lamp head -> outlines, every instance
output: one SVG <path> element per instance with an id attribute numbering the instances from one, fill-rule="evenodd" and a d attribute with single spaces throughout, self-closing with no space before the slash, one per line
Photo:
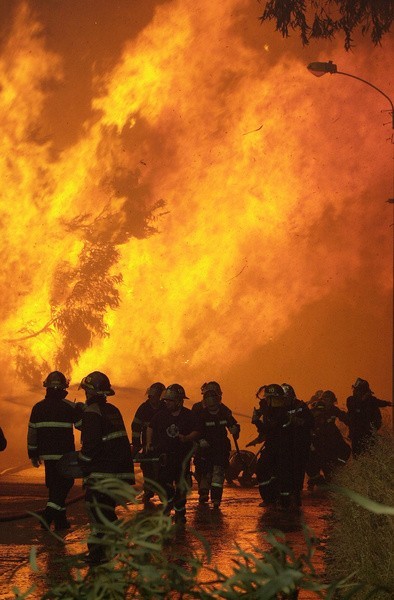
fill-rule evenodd
<path id="1" fill-rule="evenodd" d="M 327 62 L 313 62 L 308 65 L 307 68 L 314 76 L 320 77 L 325 74 L 328 73 L 332 74 L 337 72 L 337 65 L 330 61 Z"/>

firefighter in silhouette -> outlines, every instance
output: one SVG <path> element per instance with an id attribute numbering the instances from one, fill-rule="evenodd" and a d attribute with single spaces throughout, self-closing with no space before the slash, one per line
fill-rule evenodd
<path id="1" fill-rule="evenodd" d="M 252 420 L 258 430 L 259 436 L 255 442 L 265 440 L 265 445 L 259 456 L 256 467 L 259 490 L 262 500 L 261 506 L 277 506 L 286 509 L 292 506 L 297 507 L 301 506 L 301 495 L 310 441 L 310 434 L 313 423 L 313 417 L 306 404 L 296 398 L 293 388 L 287 384 L 282 385 L 274 384 L 264 386 L 264 396 L 261 397 L 259 409 L 255 409 Z"/>
<path id="2" fill-rule="evenodd" d="M 346 412 L 339 409 L 336 405 L 337 399 L 334 393 L 330 390 L 324 391 L 319 399 L 310 404 L 310 409 L 314 417 L 314 425 L 312 431 L 311 445 L 307 469 L 308 481 L 307 486 L 309 490 L 313 490 L 315 486 L 321 485 L 329 481 L 334 470 L 340 466 L 344 465 L 350 457 L 351 451 L 349 446 L 345 441 L 340 430 L 335 423 L 337 418 L 347 425 L 348 420 Z"/>
<path id="3" fill-rule="evenodd" d="M 318 395 L 312 396 L 311 400 L 308 403 L 308 407 L 312 410 L 319 401 L 323 401 L 327 414 L 335 423 L 335 419 L 337 419 L 347 426 L 348 426 L 349 422 L 348 415 L 346 411 L 340 409 L 337 405 L 337 398 L 333 391 L 329 390 L 319 390 Z"/>
<path id="4" fill-rule="evenodd" d="M 158 480 L 165 493 L 165 514 L 170 515 L 173 509 L 175 522 L 181 524 L 186 522 L 186 505 L 187 493 L 190 488 L 190 460 L 193 450 L 193 442 L 199 435 L 194 424 L 195 420 L 191 410 L 183 406 L 184 401 L 187 397 L 184 388 L 179 384 L 175 383 L 168 386 L 162 396 L 165 403 L 166 409 L 157 413 L 152 419 L 147 429 L 147 451 L 159 455 L 166 454 L 166 464 L 161 467 Z"/>
<path id="5" fill-rule="evenodd" d="M 82 379 L 80 386 L 85 392 L 86 398 L 86 407 L 82 416 L 81 438 L 82 446 L 79 455 L 80 464 L 84 475 L 85 497 L 93 536 L 97 539 L 104 537 L 101 512 L 107 520 L 113 522 L 117 520 L 115 509 L 117 504 L 115 499 L 107 494 L 96 489 L 102 478 L 114 477 L 130 484 L 134 484 L 134 470 L 130 444 L 122 416 L 117 407 L 107 401 L 107 397 L 115 394 L 108 378 L 103 372 L 94 371 Z M 90 565 L 95 565 L 105 562 L 108 558 L 105 546 L 97 542 L 88 542 L 89 553 L 86 560 Z"/>
<path id="6" fill-rule="evenodd" d="M 206 384 L 203 390 L 203 407 L 199 412 L 197 419 L 197 429 L 200 433 L 199 448 L 201 458 L 200 465 L 200 475 L 198 481 L 199 504 L 206 504 L 210 499 L 214 508 L 219 508 L 223 493 L 223 487 L 226 471 L 229 465 L 231 446 L 227 433 L 228 430 L 236 441 L 239 437 L 240 427 L 230 411 L 222 402 L 221 390 L 212 385 Z"/>
<path id="7" fill-rule="evenodd" d="M 66 498 L 74 483 L 74 479 L 62 476 L 58 470 L 57 463 L 64 454 L 75 450 L 74 439 L 74 427 L 80 429 L 83 409 L 83 403 L 74 403 L 66 399 L 68 382 L 64 374 L 58 371 L 50 372 L 42 385 L 46 388 L 45 398 L 34 405 L 29 419 L 27 444 L 28 448 L 28 455 L 34 467 L 39 467 L 44 461 L 45 473 L 45 484 L 48 489 L 48 501 L 42 517 L 44 521 L 43 527 L 50 528 L 52 522 L 56 530 L 68 529 L 70 524 L 66 517 Z"/>
<path id="8" fill-rule="evenodd" d="M 132 439 L 132 450 L 133 458 L 142 450 L 146 450 L 146 430 L 154 415 L 160 411 L 165 409 L 165 404 L 161 397 L 165 389 L 165 385 L 160 382 L 155 382 L 146 391 L 147 398 L 137 409 L 131 425 Z M 150 501 L 153 497 L 154 493 L 150 486 L 148 480 L 157 481 L 158 475 L 158 463 L 141 462 L 141 468 L 144 479 L 144 485 L 143 502 L 145 507 L 149 507 Z"/>
<path id="9" fill-rule="evenodd" d="M 4 451 L 6 449 L 7 445 L 7 441 L 3 431 L 1 427 L 0 428 L 0 451 Z"/>
<path id="10" fill-rule="evenodd" d="M 206 408 L 206 404 L 205 399 L 207 394 L 215 394 L 220 403 L 222 402 L 222 392 L 220 384 L 215 381 L 210 381 L 202 384 L 201 388 L 202 400 L 193 404 L 191 409 L 196 419 L 198 418 L 204 408 Z M 205 470 L 208 452 L 205 440 L 197 440 L 197 443 L 193 459 L 194 471 L 194 476 L 200 489 L 201 474 Z M 224 405 L 223 406 L 232 414 L 230 409 Z"/>
<path id="11" fill-rule="evenodd" d="M 373 434 L 380 429 L 382 422 L 382 418 L 380 408 L 389 406 L 393 403 L 376 398 L 370 388 L 369 382 L 358 377 L 352 387 L 353 391 L 352 396 L 347 397 L 347 404 L 349 431 L 349 435 L 351 442 L 353 455 L 357 456 L 364 452 L 373 440 Z"/>

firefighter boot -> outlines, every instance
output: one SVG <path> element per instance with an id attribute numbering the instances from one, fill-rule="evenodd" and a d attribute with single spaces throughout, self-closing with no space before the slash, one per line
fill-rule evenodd
<path id="1" fill-rule="evenodd" d="M 55 515 L 54 520 L 55 530 L 58 531 L 66 530 L 71 528 L 71 523 L 67 520 L 65 511 L 58 511 L 59 514 Z"/>
<path id="2" fill-rule="evenodd" d="M 222 487 L 212 486 L 211 489 L 210 493 L 211 497 L 212 505 L 214 509 L 218 509 L 220 506 L 222 498 Z"/>
<path id="3" fill-rule="evenodd" d="M 186 522 L 186 510 L 187 509 L 183 508 L 179 510 L 175 509 L 175 513 L 174 518 L 175 524 L 185 524 Z"/>
<path id="4" fill-rule="evenodd" d="M 199 489 L 199 504 L 201 504 L 202 505 L 207 503 L 209 499 L 209 490 L 207 489 Z"/>
<path id="5" fill-rule="evenodd" d="M 41 516 L 42 519 L 41 524 L 41 528 L 46 530 L 50 530 L 51 525 L 55 518 L 56 510 L 49 506 L 46 506 L 46 507 Z"/>

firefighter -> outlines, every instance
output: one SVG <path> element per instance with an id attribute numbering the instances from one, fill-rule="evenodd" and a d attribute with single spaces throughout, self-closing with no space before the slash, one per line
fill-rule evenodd
<path id="1" fill-rule="evenodd" d="M 380 429 L 382 422 L 382 418 L 380 408 L 389 406 L 393 406 L 391 402 L 376 398 L 370 388 L 368 381 L 358 378 L 352 386 L 353 391 L 352 395 L 347 398 L 347 405 L 349 429 L 349 435 L 351 442 L 353 456 L 358 456 L 365 451 L 372 441 L 373 434 Z"/>
<path id="2" fill-rule="evenodd" d="M 310 405 L 310 409 L 314 417 L 314 425 L 312 430 L 312 434 L 310 452 L 306 471 L 309 478 L 307 484 L 308 490 L 313 490 L 316 485 L 321 485 L 330 480 L 333 472 L 336 468 L 345 464 L 349 458 L 351 453 L 351 449 L 344 439 L 341 432 L 335 423 L 337 418 L 346 424 L 348 420 L 346 412 L 341 410 L 335 405 L 337 401 L 335 394 L 330 390 L 325 390 L 320 399 L 315 401 Z"/>
<path id="3" fill-rule="evenodd" d="M 205 400 L 205 394 L 209 392 L 215 393 L 221 402 L 222 396 L 222 391 L 219 383 L 215 381 L 209 381 L 211 382 L 206 382 L 202 384 L 201 388 L 202 400 L 197 402 L 192 405 L 192 410 L 195 414 L 196 417 L 202 409 L 206 407 Z"/>
<path id="4" fill-rule="evenodd" d="M 0 428 L 0 451 L 4 451 L 6 449 L 7 445 L 7 441 L 5 436 L 1 427 Z"/>
<path id="5" fill-rule="evenodd" d="M 222 499 L 225 474 L 228 467 L 231 448 L 231 444 L 227 434 L 228 430 L 236 441 L 239 437 L 240 427 L 232 414 L 231 410 L 221 403 L 221 394 L 212 386 L 203 390 L 203 408 L 199 412 L 197 422 L 197 429 L 200 433 L 199 445 L 202 455 L 198 484 L 199 504 L 206 504 L 210 499 L 214 509 L 219 508 Z"/>
<path id="6" fill-rule="evenodd" d="M 130 485 L 134 483 L 134 470 L 130 444 L 122 416 L 117 407 L 107 401 L 107 397 L 115 394 L 108 377 L 102 372 L 94 371 L 82 379 L 80 386 L 85 392 L 87 405 L 82 417 L 81 438 L 82 446 L 79 455 L 79 461 L 84 475 L 85 499 L 88 511 L 92 533 L 96 540 L 104 537 L 100 511 L 108 521 L 115 522 L 117 518 L 115 510 L 117 503 L 114 498 L 93 488 L 102 478 L 115 477 L 122 480 Z M 108 560 L 105 549 L 105 544 L 88 542 L 88 554 L 85 561 L 92 565 L 96 565 Z"/>
<path id="7" fill-rule="evenodd" d="M 293 388 L 286 383 L 283 387 L 277 383 L 264 386 L 264 395 L 261 399 L 259 409 L 254 411 L 253 421 L 259 433 L 258 441 L 265 440 L 265 445 L 260 454 L 256 467 L 259 490 L 262 500 L 261 506 L 274 506 L 278 504 L 280 508 L 287 509 L 292 505 L 296 508 L 301 506 L 301 494 L 306 467 L 307 453 L 310 443 L 310 431 L 313 424 L 313 417 L 305 403 L 297 399 Z"/>
<path id="8" fill-rule="evenodd" d="M 160 398 L 165 389 L 165 385 L 160 382 L 154 382 L 146 391 L 147 398 L 137 409 L 131 425 L 132 439 L 132 452 L 133 458 L 142 450 L 146 451 L 146 431 L 149 424 L 156 413 L 165 409 L 165 402 Z M 158 476 L 157 463 L 141 462 L 141 468 L 144 480 L 143 489 L 143 503 L 145 508 L 150 507 L 150 502 L 154 495 L 154 491 L 150 488 L 148 480 L 157 481 Z"/>
<path id="9" fill-rule="evenodd" d="M 166 406 L 165 410 L 158 412 L 153 418 L 147 429 L 147 451 L 158 455 L 166 454 L 166 464 L 160 469 L 159 482 L 165 493 L 165 514 L 170 515 L 173 509 L 175 523 L 181 524 L 186 522 L 186 500 L 190 485 L 189 475 L 190 471 L 190 460 L 193 450 L 193 442 L 200 436 L 194 425 L 195 420 L 191 410 L 183 406 L 184 400 L 188 398 L 183 387 L 179 384 L 175 383 L 168 386 L 162 396 Z"/>
<path id="10" fill-rule="evenodd" d="M 28 428 L 28 455 L 34 467 L 39 467 L 44 461 L 45 473 L 45 484 L 48 489 L 48 501 L 42 517 L 43 521 L 42 528 L 49 528 L 53 522 L 55 530 L 69 529 L 70 524 L 66 517 L 66 498 L 74 483 L 74 479 L 62 476 L 58 470 L 57 464 L 62 455 L 75 450 L 73 427 L 80 428 L 83 409 L 83 403 L 74 403 L 66 399 L 68 382 L 64 374 L 58 371 L 50 372 L 42 385 L 46 388 L 45 398 L 34 405 L 31 412 Z"/>
<path id="11" fill-rule="evenodd" d="M 310 402 L 308 404 L 309 408 L 313 409 L 318 402 L 323 402 L 326 411 L 329 416 L 334 422 L 338 418 L 339 421 L 348 426 L 349 421 L 347 412 L 340 409 L 337 405 L 338 400 L 334 392 L 330 390 L 321 391 L 321 394 L 317 398 L 312 397 Z"/>
<path id="12" fill-rule="evenodd" d="M 210 381 L 202 384 L 201 388 L 202 400 L 193 404 L 191 409 L 196 419 L 197 419 L 201 412 L 206 406 L 205 400 L 206 394 L 212 393 L 217 395 L 216 396 L 221 404 L 222 400 L 222 391 L 219 383 L 215 381 Z M 200 484 L 202 473 L 206 467 L 206 461 L 207 449 L 205 440 L 198 440 L 193 458 L 194 473 L 193 474 L 197 482 L 198 487 L 200 490 Z M 227 407 L 225 407 L 231 414 L 231 410 Z"/>
<path id="13" fill-rule="evenodd" d="M 322 394 L 323 396 L 324 390 L 319 389 L 313 394 L 308 402 L 307 401 L 308 406 L 312 405 L 315 402 L 321 399 Z"/>

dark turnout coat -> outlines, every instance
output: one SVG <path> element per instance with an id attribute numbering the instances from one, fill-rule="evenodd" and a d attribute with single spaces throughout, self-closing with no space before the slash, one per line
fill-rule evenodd
<path id="1" fill-rule="evenodd" d="M 118 408 L 107 402 L 106 396 L 98 395 L 89 399 L 82 418 L 81 437 L 82 446 L 79 455 L 79 459 L 85 476 L 93 477 L 114 476 L 129 482 L 134 482 L 134 471 L 130 445 L 123 419 Z"/>
<path id="2" fill-rule="evenodd" d="M 353 453 L 357 454 L 363 451 L 371 438 L 373 432 L 379 430 L 382 424 L 382 417 L 380 408 L 384 407 L 391 406 L 390 402 L 378 399 L 370 391 L 362 396 L 355 395 L 347 398 L 348 421 L 349 427 L 349 436 L 351 440 Z"/>
<path id="3" fill-rule="evenodd" d="M 67 391 L 48 388 L 46 394 L 45 398 L 34 405 L 30 417 L 28 427 L 28 455 L 30 459 L 40 459 L 45 461 L 52 460 L 57 460 L 61 458 L 63 454 L 75 450 L 74 437 L 74 427 L 80 429 L 83 409 L 83 404 L 72 402 L 66 399 Z"/>
<path id="4" fill-rule="evenodd" d="M 2 429 L 0 427 L 0 451 L 4 451 L 6 449 L 7 445 L 7 441 L 4 434 Z"/>
<path id="5" fill-rule="evenodd" d="M 311 412 L 303 401 L 294 398 L 290 406 L 275 407 L 263 405 L 261 409 L 262 418 L 256 424 L 260 436 L 265 439 L 265 446 L 259 458 L 256 471 L 258 478 L 260 492 L 264 500 L 273 500 L 277 494 L 286 495 L 293 493 L 298 494 L 302 489 L 309 452 L 311 437 L 311 431 L 314 419 Z"/>
<path id="6" fill-rule="evenodd" d="M 231 449 L 230 439 L 228 438 L 227 429 L 235 427 L 239 431 L 239 426 L 230 409 L 221 404 L 218 408 L 217 412 L 213 413 L 206 408 L 202 408 L 198 413 L 196 421 L 196 430 L 200 433 L 200 437 L 208 443 L 207 447 L 204 451 L 204 455 L 208 458 L 210 463 L 220 465 L 227 469 L 229 461 L 229 456 Z"/>
<path id="7" fill-rule="evenodd" d="M 157 408 L 153 406 L 149 400 L 146 400 L 138 407 L 131 425 L 132 439 L 133 447 L 137 450 L 146 445 L 146 430 L 155 415 L 160 411 L 165 409 L 165 403 L 161 400 Z"/>

